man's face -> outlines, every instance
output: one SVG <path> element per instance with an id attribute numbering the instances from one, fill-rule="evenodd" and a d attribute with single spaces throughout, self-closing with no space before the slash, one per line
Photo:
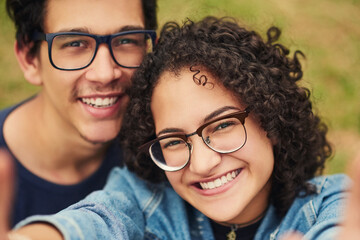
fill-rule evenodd
<path id="1" fill-rule="evenodd" d="M 50 64 L 47 45 L 45 41 L 41 44 L 38 69 L 43 88 L 40 97 L 45 104 L 44 114 L 54 126 L 60 128 L 62 132 L 70 136 L 78 135 L 87 141 L 95 143 L 102 143 L 107 142 L 115 138 L 120 129 L 124 112 L 129 98 L 124 93 L 125 88 L 129 86 L 129 82 L 134 70 L 120 67 L 113 60 L 106 44 L 100 45 L 95 58 L 91 65 L 82 70 L 70 71 L 57 70 Z M 75 31 L 101 35 L 112 34 L 128 30 L 145 28 L 141 0 L 49 0 L 44 21 L 44 33 L 50 33 Z"/>

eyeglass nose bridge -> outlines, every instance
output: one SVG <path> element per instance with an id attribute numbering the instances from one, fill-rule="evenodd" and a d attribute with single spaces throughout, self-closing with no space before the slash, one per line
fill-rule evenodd
<path id="1" fill-rule="evenodd" d="M 112 52 L 111 42 L 112 38 L 112 35 L 94 35 L 94 37 L 96 41 L 97 47 L 101 44 L 105 44 L 104 43 L 108 45 L 109 50 Z"/>
<path id="2" fill-rule="evenodd" d="M 214 149 L 209 146 L 209 144 L 208 139 L 204 139 L 202 135 L 202 132 L 203 128 L 200 128 L 198 129 L 194 132 L 193 133 L 185 134 L 186 140 L 187 141 L 185 141 L 190 150 L 190 154 L 189 159 L 190 160 L 192 152 L 193 152 L 193 148 L 194 148 L 192 143 L 188 141 L 188 138 L 192 136 L 197 135 L 201 138 L 205 145 L 211 149 L 216 152 Z"/>
<path id="3" fill-rule="evenodd" d="M 115 63 L 121 66 L 116 59 L 113 53 L 111 44 L 112 36 L 110 35 L 105 35 L 101 36 L 95 35 L 93 36 L 96 42 L 96 45 L 93 57 L 90 62 L 87 66 L 88 66 L 92 63 L 96 56 L 98 51 L 99 46 L 102 44 L 106 44 L 109 50 L 110 54 L 112 58 Z"/>

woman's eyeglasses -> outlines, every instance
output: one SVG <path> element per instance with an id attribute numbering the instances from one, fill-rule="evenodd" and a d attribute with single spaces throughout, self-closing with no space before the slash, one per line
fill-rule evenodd
<path id="1" fill-rule="evenodd" d="M 246 128 L 244 127 L 245 119 L 248 115 L 249 111 L 245 110 L 228 114 L 212 120 L 199 127 L 195 132 L 188 134 L 177 133 L 164 135 L 146 143 L 138 148 L 140 151 L 147 152 L 157 166 L 166 171 L 176 171 L 180 170 L 186 166 L 190 160 L 193 146 L 188 140 L 188 138 L 194 135 L 198 135 L 209 148 L 218 153 L 229 153 L 237 151 L 245 145 L 247 138 Z"/>

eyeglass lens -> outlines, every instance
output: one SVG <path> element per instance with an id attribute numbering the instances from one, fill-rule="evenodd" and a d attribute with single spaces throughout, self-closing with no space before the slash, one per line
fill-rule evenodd
<path id="1" fill-rule="evenodd" d="M 55 66 L 62 69 L 76 69 L 86 67 L 92 60 L 96 53 L 96 41 L 94 37 L 83 35 L 67 35 L 65 34 L 56 36 L 53 40 L 51 50 L 51 57 Z M 112 38 L 111 45 L 111 50 L 115 61 L 120 65 L 127 67 L 138 67 L 146 53 L 151 52 L 153 47 L 151 37 L 144 33 L 130 33 L 132 34 L 120 35 Z"/>
<path id="2" fill-rule="evenodd" d="M 222 119 L 205 127 L 202 131 L 202 138 L 205 144 L 214 151 L 221 153 L 228 153 L 233 152 L 241 148 L 246 141 L 246 131 L 244 126 L 239 119 L 233 117 L 231 118 Z M 151 145 L 149 151 L 152 159 L 159 167 L 165 170 L 169 170 L 167 167 L 174 168 L 170 170 L 175 171 L 186 165 L 190 158 L 191 150 L 190 144 L 179 137 L 170 137 L 159 140 Z"/>

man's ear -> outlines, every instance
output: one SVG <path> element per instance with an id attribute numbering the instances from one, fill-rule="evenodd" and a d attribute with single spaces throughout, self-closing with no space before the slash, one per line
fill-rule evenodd
<path id="1" fill-rule="evenodd" d="M 29 82 L 34 85 L 42 85 L 42 81 L 40 71 L 40 64 L 39 57 L 37 56 L 33 56 L 29 53 L 32 45 L 25 45 L 20 48 L 19 45 L 18 41 L 16 41 L 14 46 L 15 54 L 16 57 L 20 67 L 23 72 L 25 79 Z"/>

